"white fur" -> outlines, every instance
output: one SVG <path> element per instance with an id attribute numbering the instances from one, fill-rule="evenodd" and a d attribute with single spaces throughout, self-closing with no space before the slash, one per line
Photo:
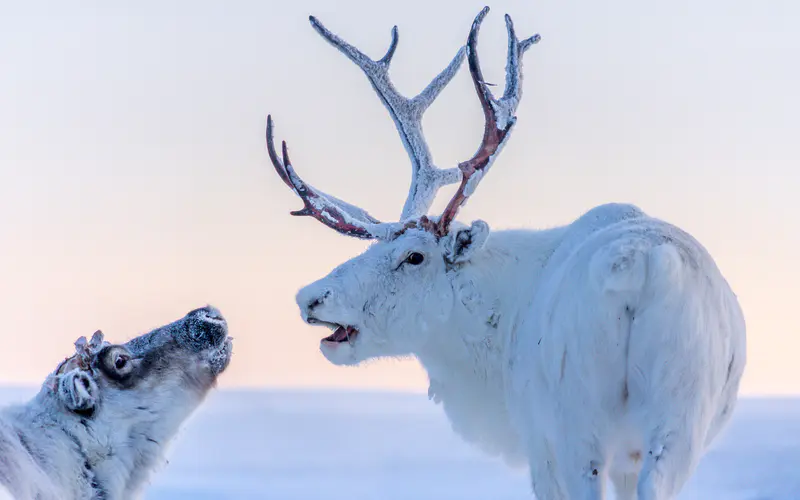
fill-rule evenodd
<path id="1" fill-rule="evenodd" d="M 409 230 L 393 241 L 380 241 L 297 294 L 304 320 L 356 327 L 360 333 L 348 343 L 322 342 L 321 352 L 334 364 L 354 365 L 371 358 L 414 355 L 430 375 L 430 397 L 441 403 L 455 431 L 487 452 L 504 457 L 508 462 L 529 465 L 534 490 L 539 499 L 601 499 L 607 476 L 617 487 L 618 498 L 648 500 L 673 498 L 692 473 L 703 452 L 731 416 L 745 364 L 745 323 L 736 298 L 706 250 L 688 234 L 629 205 L 610 204 L 596 207 L 568 226 L 539 231 L 523 230 L 490 232 L 484 223 L 455 227 L 441 240 L 422 230 Z M 426 257 L 421 265 L 402 264 L 412 250 Z"/>
<path id="2" fill-rule="evenodd" d="M 226 340 L 227 328 L 219 312 L 211 307 L 192 311 L 183 319 L 155 330 L 115 349 L 131 355 L 131 360 L 125 365 L 130 377 L 116 380 L 98 367 L 103 351 L 90 352 L 89 364 L 77 368 L 77 358 L 64 365 L 74 367 L 64 371 L 58 370 L 48 378 L 38 395 L 26 404 L 3 409 L 0 413 L 0 499 L 33 500 L 124 500 L 138 498 L 152 471 L 162 463 L 165 447 L 180 425 L 200 403 L 230 359 L 230 341 Z M 219 332 L 214 338 L 188 337 L 198 331 L 203 336 L 209 331 Z"/>

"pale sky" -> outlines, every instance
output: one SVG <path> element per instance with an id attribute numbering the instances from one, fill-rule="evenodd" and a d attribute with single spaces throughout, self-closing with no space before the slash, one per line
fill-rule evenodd
<path id="1" fill-rule="evenodd" d="M 4 2 L 0 23 L 0 289 L 4 359 L 0 372 L 2 383 L 39 383 L 71 349 L 72 341 L 99 328 L 118 341 L 178 318 L 191 309 L 211 302 L 225 313 L 236 341 L 233 363 L 221 381 L 223 386 L 339 386 L 426 390 L 425 376 L 415 362 L 383 361 L 358 368 L 334 368 L 317 352 L 322 331 L 303 325 L 293 299 L 297 290 L 364 248 L 366 244 L 337 234 L 311 219 L 287 215 L 302 205 L 272 171 L 264 147 L 265 116 L 273 113 L 279 138 L 288 140 L 295 165 L 308 181 L 387 220 L 399 216 L 411 170 L 392 122 L 361 72 L 311 30 L 309 13 L 374 58 L 384 55 L 393 23 L 401 32 L 391 75 L 402 92 L 415 95 L 456 53 L 482 3 L 470 0 L 234 2 L 144 0 L 136 2 Z M 520 0 L 495 2 L 481 32 L 480 47 L 487 80 L 501 83 L 506 41 L 502 14 L 511 13 L 521 37 L 540 32 L 543 41 L 526 53 L 524 93 L 513 138 L 459 218 L 487 220 L 494 229 L 566 224 L 600 202 L 629 202 L 690 232 L 708 248 L 741 300 L 748 325 L 748 365 L 742 389 L 746 395 L 800 393 L 800 316 L 798 306 L 800 215 L 800 38 L 796 34 L 800 3 L 793 0 L 718 0 L 665 2 Z M 425 117 L 426 133 L 437 164 L 447 168 L 472 155 L 483 131 L 481 113 L 465 66 Z M 434 209 L 441 209 L 452 190 L 444 190 Z"/>

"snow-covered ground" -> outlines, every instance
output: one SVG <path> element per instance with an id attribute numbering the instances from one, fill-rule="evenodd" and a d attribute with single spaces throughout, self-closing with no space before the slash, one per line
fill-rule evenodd
<path id="1" fill-rule="evenodd" d="M 498 461 L 481 455 L 453 435 L 440 409 L 422 395 L 411 394 L 276 390 L 272 391 L 216 391 L 187 424 L 171 448 L 169 464 L 156 477 L 145 498 L 149 500 L 273 499 L 278 500 L 428 500 L 531 500 L 526 471 L 510 469 Z M 707 456 L 680 499 L 765 500 L 800 499 L 800 399 L 743 399 L 730 426 Z M 31 390 L 0 389 L 0 403 L 19 400 Z"/>

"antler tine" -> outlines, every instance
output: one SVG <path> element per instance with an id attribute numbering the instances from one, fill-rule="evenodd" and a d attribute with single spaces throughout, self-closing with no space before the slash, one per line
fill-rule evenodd
<path id="1" fill-rule="evenodd" d="M 403 208 L 400 220 L 405 221 L 425 214 L 432 203 L 439 188 L 459 181 L 462 175 L 458 169 L 439 169 L 434 165 L 431 154 L 424 137 L 421 122 L 423 113 L 433 102 L 448 83 L 452 80 L 464 59 L 465 51 L 462 47 L 446 68 L 418 95 L 410 99 L 400 94 L 393 85 L 388 75 L 389 67 L 399 40 L 397 26 L 393 27 L 391 44 L 385 55 L 379 60 L 375 61 L 327 29 L 315 17 L 310 16 L 310 22 L 317 32 L 358 66 L 365 74 L 394 121 L 396 127 L 412 164 L 412 178 L 408 196 Z"/>
<path id="2" fill-rule="evenodd" d="M 268 154 L 275 169 L 282 180 L 303 200 L 304 208 L 300 210 L 289 212 L 295 216 L 310 216 L 318 220 L 327 226 L 343 234 L 363 239 L 385 239 L 398 230 L 400 223 L 383 223 L 373 217 L 362 209 L 316 189 L 302 180 L 295 171 L 290 161 L 286 141 L 282 142 L 282 158 L 279 158 L 274 145 L 273 122 L 271 116 L 267 116 L 266 138 Z"/>
<path id="3" fill-rule="evenodd" d="M 458 167 L 462 174 L 461 184 L 437 222 L 436 233 L 441 236 L 446 234 L 460 207 L 465 204 L 489 169 L 505 144 L 516 121 L 515 112 L 521 98 L 521 84 L 522 78 L 521 65 L 523 53 L 540 39 L 538 34 L 520 42 L 516 36 L 512 20 L 508 14 L 505 18 L 508 34 L 508 50 L 506 72 L 506 85 L 502 99 L 495 99 L 487 84 L 484 82 L 477 51 L 478 34 L 481 24 L 489 10 L 488 5 L 478 15 L 473 24 L 468 38 L 467 49 L 468 64 L 475 88 L 485 116 L 485 128 L 482 142 L 476 153 L 468 160 L 460 163 Z"/>

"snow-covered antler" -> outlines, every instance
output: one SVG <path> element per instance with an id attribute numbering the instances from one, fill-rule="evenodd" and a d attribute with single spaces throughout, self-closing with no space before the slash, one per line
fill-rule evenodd
<path id="1" fill-rule="evenodd" d="M 289 159 L 286 142 L 282 142 L 282 153 L 280 159 L 274 144 L 272 117 L 267 117 L 267 145 L 270 158 L 279 176 L 304 202 L 304 208 L 290 213 L 301 216 L 311 216 L 341 233 L 364 239 L 392 239 L 406 228 L 418 226 L 416 218 L 421 217 L 420 226 L 439 235 L 445 234 L 459 207 L 464 204 L 503 146 L 516 119 L 514 114 L 521 95 L 521 54 L 540 39 L 537 35 L 521 42 L 516 38 L 510 16 L 505 16 L 509 34 L 509 49 L 505 95 L 496 101 L 484 83 L 476 53 L 478 29 L 489 9 L 485 7 L 476 18 L 471 29 L 467 46 L 461 48 L 447 67 L 417 96 L 409 99 L 401 95 L 395 88 L 387 74 L 399 40 L 397 27 L 393 27 L 390 47 L 380 60 L 373 60 L 328 30 L 314 17 L 310 16 L 310 22 L 320 35 L 343 53 L 364 72 L 394 121 L 412 164 L 412 177 L 410 189 L 399 222 L 384 223 L 374 218 L 364 210 L 314 188 L 301 179 L 294 170 Z M 465 51 L 468 55 L 470 70 L 486 119 L 483 143 L 473 158 L 460 164 L 459 168 L 440 169 L 435 166 L 423 134 L 421 121 L 424 112 L 452 79 L 463 62 Z M 429 220 L 425 216 L 439 188 L 460 181 L 461 186 L 437 224 Z"/>
<path id="2" fill-rule="evenodd" d="M 424 112 L 453 78 L 463 61 L 465 52 L 463 46 L 447 67 L 417 96 L 409 99 L 403 96 L 395 89 L 388 75 L 390 64 L 399 40 L 397 26 L 393 27 L 390 47 L 382 58 L 375 61 L 325 28 L 315 17 L 311 16 L 309 21 L 319 34 L 343 53 L 364 72 L 394 121 L 412 164 L 412 178 L 408 196 L 399 220 L 404 221 L 426 214 L 439 188 L 460 181 L 460 172 L 456 169 L 441 170 L 435 167 L 422 131 L 421 120 Z M 268 116 L 267 129 L 267 145 L 270 158 L 280 177 L 304 201 L 305 207 L 301 210 L 292 212 L 292 215 L 312 216 L 340 233 L 366 239 L 387 239 L 402 228 L 402 223 L 382 223 L 362 209 L 315 189 L 306 183 L 296 174 L 289 160 L 286 143 L 283 143 L 282 159 L 278 157 L 274 144 L 272 119 Z"/>
<path id="3" fill-rule="evenodd" d="M 458 170 L 454 169 L 440 170 L 435 165 L 423 134 L 421 121 L 424 113 L 455 75 L 464 59 L 464 47 L 460 48 L 456 55 L 445 69 L 431 81 L 427 87 L 417 96 L 409 99 L 400 94 L 391 82 L 388 73 L 399 39 L 397 26 L 393 27 L 391 44 L 384 57 L 377 61 L 372 60 L 355 47 L 349 44 L 325 28 L 315 17 L 311 16 L 310 21 L 319 34 L 356 64 L 365 74 L 392 118 L 412 163 L 412 178 L 408 196 L 403 208 L 400 220 L 404 221 L 424 215 L 427 211 L 440 187 L 458 182 L 460 178 Z"/>
<path id="4" fill-rule="evenodd" d="M 480 26 L 490 7 L 486 6 L 476 18 L 469 35 L 467 46 L 468 65 L 485 117 L 485 128 L 482 143 L 472 158 L 459 164 L 459 168 L 462 174 L 461 184 L 436 224 L 435 233 L 440 236 L 448 233 L 449 226 L 460 208 L 474 192 L 478 184 L 489 169 L 505 144 L 516 121 L 515 113 L 522 95 L 522 54 L 541 39 L 538 34 L 521 41 L 517 38 L 511 18 L 506 14 L 505 18 L 508 34 L 508 48 L 505 91 L 501 99 L 495 99 L 483 77 L 478 58 L 477 42 Z"/>
<path id="5" fill-rule="evenodd" d="M 267 123 L 266 138 L 269 157 L 279 176 L 303 201 L 305 205 L 303 209 L 290 212 L 296 216 L 312 216 L 329 227 L 343 234 L 364 239 L 385 239 L 398 230 L 400 225 L 396 223 L 383 223 L 373 217 L 364 210 L 318 190 L 303 181 L 295 172 L 288 155 L 288 150 L 286 142 L 282 142 L 282 158 L 279 158 L 274 145 L 272 117 L 268 116 Z"/>

